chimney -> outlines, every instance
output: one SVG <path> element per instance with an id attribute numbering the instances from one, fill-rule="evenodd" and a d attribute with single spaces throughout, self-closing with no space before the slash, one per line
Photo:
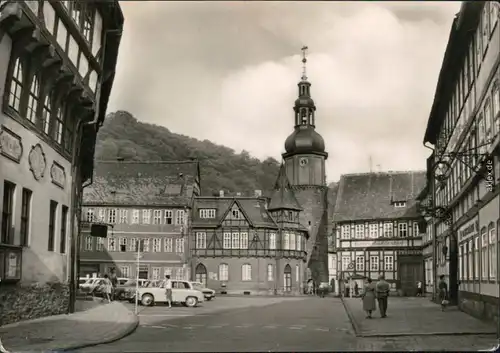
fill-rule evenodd
<path id="1" fill-rule="evenodd" d="M 220 190 L 219 193 L 219 197 L 224 197 L 224 190 Z"/>
<path id="2" fill-rule="evenodd" d="M 262 197 L 262 191 L 260 190 L 255 190 L 254 195 L 255 193 L 255 197 Z"/>

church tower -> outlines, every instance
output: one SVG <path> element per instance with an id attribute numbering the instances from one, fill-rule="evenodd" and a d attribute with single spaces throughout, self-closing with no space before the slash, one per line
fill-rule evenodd
<path id="1" fill-rule="evenodd" d="M 284 161 L 286 173 L 292 189 L 303 210 L 300 216 L 300 221 L 309 231 L 309 237 L 307 245 L 309 276 L 317 282 L 328 282 L 328 206 L 325 164 L 328 154 L 325 150 L 325 143 L 320 134 L 315 131 L 316 125 L 316 107 L 311 95 L 311 84 L 308 80 L 306 70 L 307 59 L 306 54 L 307 47 L 303 47 L 303 70 L 301 79 L 298 85 L 298 96 L 294 105 L 294 130 L 285 142 L 285 151 L 282 155 Z"/>

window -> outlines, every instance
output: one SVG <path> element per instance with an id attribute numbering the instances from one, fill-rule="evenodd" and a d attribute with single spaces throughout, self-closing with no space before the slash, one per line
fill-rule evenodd
<path id="1" fill-rule="evenodd" d="M 116 251 L 116 238 L 112 237 L 108 238 L 108 251 Z"/>
<path id="2" fill-rule="evenodd" d="M 161 278 L 161 268 L 157 267 L 153 267 L 152 270 L 152 280 L 160 280 Z"/>
<path id="3" fill-rule="evenodd" d="M 496 5 L 493 3 L 491 3 L 490 6 L 490 34 L 493 33 L 496 24 L 500 15 L 500 11 L 498 6 L 494 6 Z"/>
<path id="4" fill-rule="evenodd" d="M 474 279 L 477 280 L 479 279 L 479 275 L 480 271 L 479 272 L 480 267 L 479 246 L 479 237 L 476 237 L 474 240 Z"/>
<path id="5" fill-rule="evenodd" d="M 342 270 L 345 271 L 349 269 L 349 266 L 351 262 L 351 260 L 350 256 L 342 256 Z"/>
<path id="6" fill-rule="evenodd" d="M 84 249 L 84 251 L 92 251 L 93 249 L 93 237 L 91 236 L 85 236 Z"/>
<path id="7" fill-rule="evenodd" d="M 276 248 L 276 233 L 270 233 L 269 236 L 269 249 L 271 250 L 275 250 Z"/>
<path id="8" fill-rule="evenodd" d="M 138 250 L 138 244 L 139 246 L 138 239 L 136 238 L 130 238 L 128 244 L 128 251 L 133 252 L 137 252 Z"/>
<path id="9" fill-rule="evenodd" d="M 168 275 L 172 277 L 172 268 L 166 267 L 164 269 L 164 276 L 167 276 Z"/>
<path id="10" fill-rule="evenodd" d="M 110 209 L 108 213 L 108 223 L 113 224 L 117 223 L 116 222 L 116 216 L 117 210 L 115 209 Z"/>
<path id="11" fill-rule="evenodd" d="M 128 278 L 130 277 L 130 267 L 128 266 L 121 266 L 120 265 L 119 270 L 121 277 Z"/>
<path id="12" fill-rule="evenodd" d="M 157 225 L 160 224 L 161 224 L 161 210 L 154 210 L 153 213 L 153 224 Z"/>
<path id="13" fill-rule="evenodd" d="M 399 236 L 402 237 L 407 237 L 408 235 L 408 228 L 407 230 L 408 224 L 406 223 L 400 223 L 398 224 Z"/>
<path id="14" fill-rule="evenodd" d="M 301 242 L 302 236 L 299 234 L 297 234 L 296 239 L 296 249 L 297 251 L 301 251 Z"/>
<path id="15" fill-rule="evenodd" d="M 394 269 L 394 258 L 391 254 L 391 256 L 384 256 L 384 271 L 393 271 Z"/>
<path id="16" fill-rule="evenodd" d="M 467 254 L 467 267 L 466 265 L 467 271 L 467 278 L 468 280 L 472 280 L 473 278 L 473 265 L 474 267 L 473 260 L 473 241 L 471 238 L 468 243 Z"/>
<path id="17" fill-rule="evenodd" d="M 1 243 L 8 244 L 13 244 L 12 230 L 13 212 L 14 200 L 15 184 L 11 183 L 7 181 L 4 181 L 3 205 L 2 212 L 2 220 L 1 239 Z"/>
<path id="18" fill-rule="evenodd" d="M 226 249 L 231 249 L 231 233 L 224 233 L 223 236 L 223 248 Z"/>
<path id="19" fill-rule="evenodd" d="M 483 45 L 482 49 L 483 51 L 483 56 L 486 51 L 488 46 L 490 32 L 489 29 L 489 6 L 488 2 L 485 2 L 484 5 L 482 12 L 482 17 L 481 21 L 482 25 Z"/>
<path id="20" fill-rule="evenodd" d="M 378 224 L 370 224 L 369 226 L 369 230 L 370 238 L 377 238 L 378 236 Z"/>
<path id="21" fill-rule="evenodd" d="M 172 224 L 173 222 L 173 212 L 170 210 L 165 210 L 164 212 L 165 224 Z"/>
<path id="22" fill-rule="evenodd" d="M 43 130 L 46 135 L 49 135 L 50 126 L 51 110 L 52 112 L 51 105 L 51 99 L 49 94 L 48 93 L 45 97 L 44 102 L 42 109 L 42 126 Z"/>
<path id="23" fill-rule="evenodd" d="M 243 264 L 242 267 L 242 281 L 251 281 L 252 279 L 252 269 L 250 264 Z"/>
<path id="24" fill-rule="evenodd" d="M 61 219 L 60 240 L 60 253 L 62 254 L 66 253 L 66 246 L 67 232 L 68 212 L 68 207 L 63 205 L 61 211 Z"/>
<path id="25" fill-rule="evenodd" d="M 72 115 L 68 114 L 64 114 L 64 121 L 63 125 L 64 129 L 64 133 L 63 140 L 64 138 L 65 151 L 69 153 L 72 151 L 73 137 L 73 126 Z"/>
<path id="26" fill-rule="evenodd" d="M 49 209 L 49 222 L 48 243 L 48 251 L 54 251 L 55 249 L 55 225 L 56 219 L 57 205 L 58 205 L 56 201 L 51 200 L 50 202 Z"/>
<path id="27" fill-rule="evenodd" d="M 464 251 L 464 246 L 463 244 L 459 246 L 459 252 L 458 256 L 459 262 L 459 279 L 462 280 L 464 279 L 464 260 L 465 256 Z"/>
<path id="28" fill-rule="evenodd" d="M 142 221 L 143 224 L 150 224 L 151 212 L 151 210 L 143 210 Z"/>
<path id="29" fill-rule="evenodd" d="M 143 248 L 143 252 L 149 252 L 150 250 L 149 251 L 150 239 L 148 238 L 142 240 Z"/>
<path id="30" fill-rule="evenodd" d="M 62 144 L 63 134 L 63 125 L 64 117 L 63 108 L 59 107 L 56 112 L 56 114 L 54 122 L 53 139 L 60 145 Z"/>
<path id="31" fill-rule="evenodd" d="M 164 241 L 164 252 L 173 252 L 173 239 L 171 238 L 165 238 Z"/>
<path id="32" fill-rule="evenodd" d="M 119 222 L 122 224 L 127 224 L 128 222 L 128 210 L 121 209 L 119 212 Z"/>
<path id="33" fill-rule="evenodd" d="M 206 219 L 213 218 L 215 218 L 216 213 L 215 210 L 216 209 L 201 209 L 199 210 L 200 218 Z"/>
<path id="34" fill-rule="evenodd" d="M 497 82 L 496 86 L 493 88 L 492 97 L 492 108 L 494 123 L 495 134 L 500 134 L 500 83 Z"/>
<path id="35" fill-rule="evenodd" d="M 349 239 L 350 237 L 350 226 L 348 225 L 342 225 L 341 228 L 341 238 L 344 239 Z"/>
<path id="36" fill-rule="evenodd" d="M 219 281 L 228 281 L 228 264 L 227 264 L 224 263 L 219 265 Z"/>
<path id="37" fill-rule="evenodd" d="M 160 238 L 157 238 L 153 239 L 153 252 L 161 252 L 161 240 Z"/>
<path id="38" fill-rule="evenodd" d="M 398 201 L 393 203 L 394 205 L 394 207 L 398 208 L 402 208 L 406 207 L 406 201 Z"/>
<path id="39" fill-rule="evenodd" d="M 105 223 L 103 222 L 105 222 L 106 214 L 106 210 L 101 208 L 100 210 L 99 208 L 99 222 Z"/>
<path id="40" fill-rule="evenodd" d="M 88 210 L 87 208 L 86 215 L 86 221 L 89 222 L 93 222 L 94 220 L 95 214 L 94 209 L 90 208 Z"/>
<path id="41" fill-rule="evenodd" d="M 184 253 L 184 240 L 183 238 L 179 238 L 175 240 L 175 252 L 178 253 Z"/>
<path id="42" fill-rule="evenodd" d="M 104 238 L 97 237 L 96 240 L 96 250 L 99 251 L 104 251 Z"/>
<path id="43" fill-rule="evenodd" d="M 497 264 L 496 233 L 495 225 L 492 221 L 490 224 L 488 228 L 489 234 L 489 279 L 492 280 L 496 280 L 497 274 L 497 267 L 496 269 Z"/>
<path id="44" fill-rule="evenodd" d="M 240 248 L 243 249 L 248 249 L 248 244 L 249 246 L 248 239 L 248 233 L 244 232 L 242 233 L 240 233 Z"/>
<path id="45" fill-rule="evenodd" d="M 377 256 L 370 256 L 370 271 L 379 271 L 379 257 Z"/>
<path id="46" fill-rule="evenodd" d="M 480 67 L 482 63 L 482 53 L 483 55 L 482 46 L 482 41 L 481 28 L 478 28 L 475 35 L 475 42 L 476 46 L 475 50 L 476 50 L 475 56 L 475 60 L 476 76 L 476 78 L 480 70 Z"/>
<path id="47" fill-rule="evenodd" d="M 234 219 L 239 219 L 240 217 L 240 213 L 238 209 L 233 209 L 232 211 L 232 215 Z"/>
<path id="48" fill-rule="evenodd" d="M 484 110 L 485 131 L 486 140 L 488 140 L 492 138 L 492 131 L 493 119 L 491 107 L 491 103 L 488 99 L 485 103 Z"/>
<path id="49" fill-rule="evenodd" d="M 22 194 L 21 220 L 20 229 L 21 246 L 27 246 L 29 242 L 29 238 L 31 209 L 32 191 L 23 187 Z"/>
<path id="50" fill-rule="evenodd" d="M 383 233 L 384 237 L 393 237 L 393 224 L 388 222 L 389 223 L 384 223 L 383 228 Z"/>
<path id="51" fill-rule="evenodd" d="M 267 267 L 267 281 L 274 281 L 274 266 L 272 264 L 268 264 Z"/>
<path id="52" fill-rule="evenodd" d="M 289 240 L 290 235 L 288 233 L 284 233 L 283 236 L 283 248 L 284 250 L 288 250 L 290 247 L 290 238 Z"/>
<path id="53" fill-rule="evenodd" d="M 9 93 L 9 106 L 15 110 L 16 112 L 20 112 L 20 103 L 22 94 L 23 86 L 23 66 L 18 57 L 14 64 L 13 74 L 10 88 Z"/>
<path id="54" fill-rule="evenodd" d="M 295 236 L 295 234 L 294 233 L 290 233 L 290 238 L 289 249 L 291 250 L 295 250 L 296 241 Z"/>
<path id="55" fill-rule="evenodd" d="M 120 252 L 126 252 L 127 250 L 128 239 L 123 237 L 121 237 L 119 238 L 120 248 Z"/>
<path id="56" fill-rule="evenodd" d="M 177 210 L 176 219 L 176 224 L 179 225 L 184 225 L 185 223 L 185 211 L 183 210 Z"/>
<path id="57" fill-rule="evenodd" d="M 206 233 L 204 232 L 197 232 L 196 235 L 196 248 L 199 249 L 205 249 L 206 247 Z"/>
<path id="58" fill-rule="evenodd" d="M 486 281 L 484 280 L 488 280 L 488 267 L 489 269 L 488 260 L 488 234 L 487 229 L 485 226 L 481 231 L 481 267 L 482 271 L 481 272 L 481 280 Z"/>
<path id="59" fill-rule="evenodd" d="M 365 256 L 359 255 L 357 257 L 356 255 L 356 260 L 355 265 L 356 271 L 364 271 L 365 260 L 364 257 Z"/>
<path id="60" fill-rule="evenodd" d="M 80 5 L 86 5 L 84 9 L 82 9 L 82 33 L 87 42 L 91 43 L 92 39 L 94 20 L 94 13 L 88 4 L 81 3 Z"/>
<path id="61" fill-rule="evenodd" d="M 132 219 L 131 223 L 134 224 L 138 224 L 139 222 L 139 210 L 135 209 L 132 212 Z"/>
<path id="62" fill-rule="evenodd" d="M 240 241 L 239 237 L 239 233 L 232 233 L 232 249 L 239 249 Z"/>
<path id="63" fill-rule="evenodd" d="M 299 283 L 300 281 L 300 269 L 299 265 L 296 265 L 295 268 L 295 277 L 296 283 Z"/>
<path id="64" fill-rule="evenodd" d="M 356 225 L 355 232 L 355 237 L 358 239 L 360 239 L 364 237 L 364 225 L 362 224 L 358 225 Z"/>

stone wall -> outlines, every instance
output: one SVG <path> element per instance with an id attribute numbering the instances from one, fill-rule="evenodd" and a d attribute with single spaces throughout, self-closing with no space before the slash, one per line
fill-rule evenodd
<path id="1" fill-rule="evenodd" d="M 69 285 L 60 283 L 28 283 L 10 284 L 0 283 L 0 326 L 19 321 L 38 318 L 46 316 L 62 314 L 67 313 L 69 301 Z"/>
<path id="2" fill-rule="evenodd" d="M 459 297 L 459 305 L 460 309 L 470 315 L 482 320 L 498 323 L 500 322 L 498 316 L 499 310 L 498 306 L 500 305 L 497 298 L 492 297 L 473 293 L 464 292 L 460 292 Z"/>

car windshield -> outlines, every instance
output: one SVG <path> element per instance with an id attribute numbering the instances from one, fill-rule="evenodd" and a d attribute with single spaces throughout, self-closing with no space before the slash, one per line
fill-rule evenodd
<path id="1" fill-rule="evenodd" d="M 83 284 L 87 282 L 89 280 L 85 279 L 80 279 L 79 282 L 79 284 Z"/>
<path id="2" fill-rule="evenodd" d="M 201 290 L 206 288 L 201 284 L 199 283 L 192 283 L 192 284 L 194 288 L 195 289 Z"/>

